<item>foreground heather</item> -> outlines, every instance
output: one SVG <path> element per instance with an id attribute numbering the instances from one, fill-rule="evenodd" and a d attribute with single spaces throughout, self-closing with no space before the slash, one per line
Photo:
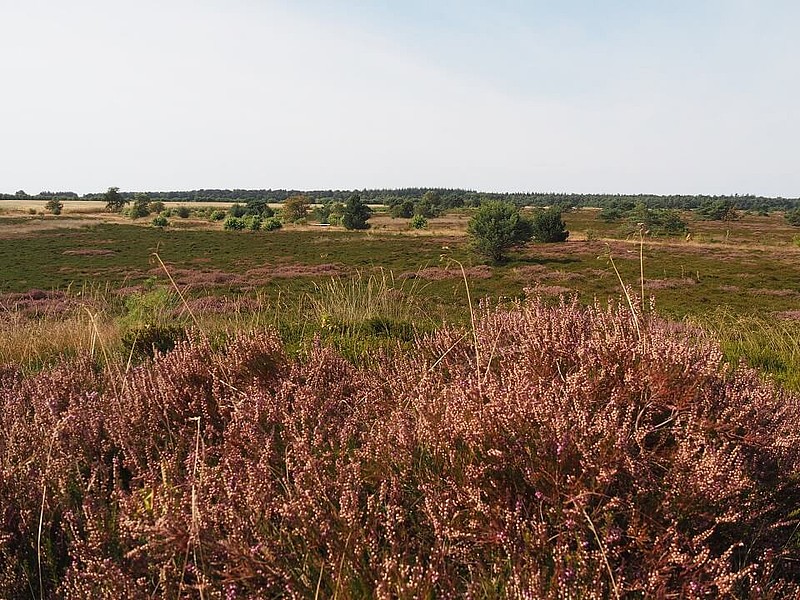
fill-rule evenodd
<path id="1" fill-rule="evenodd" d="M 716 347 L 696 333 L 655 319 L 640 328 L 628 311 L 567 305 L 550 307 L 534 299 L 510 309 L 482 311 L 474 333 L 446 329 L 420 342 L 415 352 L 358 370 L 329 349 L 314 347 L 303 360 L 290 360 L 272 334 L 241 337 L 220 351 L 199 342 L 182 344 L 172 353 L 123 375 L 98 371 L 90 361 L 65 362 L 38 376 L 24 377 L 13 368 L 0 369 L 0 597 L 128 598 L 351 597 L 415 598 L 440 597 L 612 598 L 617 597 L 787 597 L 799 592 L 800 574 L 794 511 L 800 506 L 798 398 L 759 382 L 755 373 L 726 368 Z"/>

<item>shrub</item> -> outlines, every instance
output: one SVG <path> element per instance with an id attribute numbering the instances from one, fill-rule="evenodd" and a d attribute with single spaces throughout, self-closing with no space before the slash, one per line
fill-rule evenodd
<path id="1" fill-rule="evenodd" d="M 676 210 L 668 209 L 652 209 L 648 208 L 643 204 L 638 204 L 634 210 L 629 213 L 626 234 L 631 235 L 635 234 L 643 228 L 644 232 L 652 236 L 667 236 L 682 235 L 688 232 L 688 228 L 685 222 L 681 219 L 680 215 Z"/>
<path id="2" fill-rule="evenodd" d="M 534 214 L 532 223 L 533 237 L 537 242 L 552 243 L 565 242 L 569 235 L 561 215 L 561 211 L 557 209 L 549 209 Z"/>
<path id="3" fill-rule="evenodd" d="M 251 199 L 246 204 L 246 214 L 250 215 L 259 216 L 263 218 L 268 218 L 274 216 L 274 210 L 269 205 L 267 199 Z"/>
<path id="4" fill-rule="evenodd" d="M 510 249 L 522 246 L 529 242 L 533 236 L 533 229 L 531 223 L 522 217 L 518 208 L 510 203 L 498 201 L 489 201 L 480 206 L 468 223 L 467 230 L 474 250 L 495 262 L 501 262 L 504 258 L 505 253 Z"/>
<path id="5" fill-rule="evenodd" d="M 164 202 L 160 201 L 153 201 L 155 202 L 150 202 L 149 207 L 151 212 L 158 213 L 164 213 L 166 208 Z"/>
<path id="6" fill-rule="evenodd" d="M 700 207 L 696 209 L 697 215 L 702 219 L 707 220 L 730 221 L 738 220 L 740 216 L 738 212 L 734 201 L 726 199 L 720 199 L 716 200 L 705 200 Z"/>
<path id="7" fill-rule="evenodd" d="M 295 223 L 299 222 L 307 217 L 310 201 L 305 195 L 297 195 L 289 198 L 283 203 L 282 210 L 282 217 L 286 222 Z"/>
<path id="8" fill-rule="evenodd" d="M 224 211 L 220 210 L 213 210 L 210 214 L 209 218 L 213 221 L 222 221 L 226 218 L 226 214 Z"/>
<path id="9" fill-rule="evenodd" d="M 390 205 L 389 210 L 391 216 L 397 218 L 411 218 L 414 214 L 415 205 L 413 201 L 409 200 L 402 200 L 398 199 L 398 201 Z"/>
<path id="10" fill-rule="evenodd" d="M 190 209 L 188 207 L 184 206 L 178 206 L 174 211 L 176 215 L 180 218 L 184 219 L 189 217 L 191 213 Z"/>
<path id="11" fill-rule="evenodd" d="M 800 227 L 800 207 L 792 210 L 787 211 L 784 215 L 786 221 L 791 225 L 796 227 Z"/>
<path id="12" fill-rule="evenodd" d="M 228 209 L 228 214 L 233 217 L 244 217 L 247 213 L 247 208 L 239 203 L 235 203 Z"/>
<path id="13" fill-rule="evenodd" d="M 249 215 L 244 218 L 245 227 L 250 230 L 256 231 L 260 230 L 262 226 L 263 220 L 260 216 L 253 215 Z"/>
<path id="14" fill-rule="evenodd" d="M 145 194 L 139 193 L 134 196 L 133 203 L 126 215 L 135 220 L 136 219 L 149 216 L 153 212 L 149 197 Z"/>
<path id="15" fill-rule="evenodd" d="M 424 216 L 420 215 L 414 215 L 410 220 L 409 224 L 410 228 L 418 230 L 426 228 L 428 224 L 428 220 Z"/>
<path id="16" fill-rule="evenodd" d="M 372 211 L 366 203 L 362 201 L 360 195 L 356 193 L 350 196 L 345 205 L 342 211 L 341 222 L 344 227 L 349 230 L 362 230 L 367 229 L 371 226 L 367 222 L 372 215 Z"/>
<path id="17" fill-rule="evenodd" d="M 45 209 L 49 212 L 54 215 L 60 215 L 63 209 L 63 203 L 59 200 L 55 198 L 49 200 L 45 205 Z"/>
<path id="18" fill-rule="evenodd" d="M 162 215 L 158 215 L 151 222 L 153 226 L 161 228 L 169 226 L 169 222 L 167 218 Z"/>
<path id="19" fill-rule="evenodd" d="M 264 220 L 262 224 L 262 229 L 266 231 L 273 231 L 282 228 L 283 224 L 279 217 L 269 217 Z"/>
<path id="20" fill-rule="evenodd" d="M 226 230 L 238 230 L 236 231 L 244 230 L 246 226 L 245 220 L 239 217 L 231 216 L 224 220 L 223 228 Z"/>

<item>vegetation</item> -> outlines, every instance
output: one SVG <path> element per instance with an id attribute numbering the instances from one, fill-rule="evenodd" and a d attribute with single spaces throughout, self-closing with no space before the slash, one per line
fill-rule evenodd
<path id="1" fill-rule="evenodd" d="M 510 203 L 493 201 L 483 204 L 475 213 L 468 223 L 467 232 L 471 239 L 473 249 L 478 253 L 487 257 L 495 263 L 501 262 L 509 249 L 521 247 L 530 241 L 534 235 L 533 225 L 521 215 L 519 209 Z"/>
<path id="2" fill-rule="evenodd" d="M 533 239 L 539 242 L 548 243 L 552 243 L 565 242 L 569 235 L 562 217 L 561 211 L 557 209 L 546 209 L 548 210 L 539 211 L 534 214 L 531 225 L 532 229 Z"/>
<path id="3" fill-rule="evenodd" d="M 57 199 L 52 199 L 47 201 L 45 205 L 45 209 L 49 212 L 54 215 L 60 215 L 63 209 L 63 202 Z"/>
<path id="4" fill-rule="evenodd" d="M 131 199 L 119 193 L 119 187 L 109 187 L 103 197 L 106 206 L 106 210 L 112 212 L 120 212 L 130 201 Z"/>
<path id="5" fill-rule="evenodd" d="M 304 195 L 297 195 L 289 198 L 283 203 L 282 212 L 282 216 L 283 220 L 290 223 L 303 221 L 307 216 L 309 209 L 310 202 L 309 198 Z"/>
<path id="6" fill-rule="evenodd" d="M 800 227 L 800 207 L 786 212 L 785 214 L 785 218 L 788 223 L 796 227 Z"/>
<path id="7" fill-rule="evenodd" d="M 359 194 L 353 194 L 348 200 L 342 211 L 341 222 L 344 227 L 349 230 L 361 230 L 368 229 L 369 225 L 367 222 L 372 214 L 372 210 L 362 201 Z"/>
<path id="8" fill-rule="evenodd" d="M 731 221 L 737 220 L 740 216 L 737 210 L 737 206 L 735 202 L 729 199 L 719 199 L 717 200 L 705 200 L 697 210 L 697 214 L 702 218 L 708 220 Z"/>
<path id="9" fill-rule="evenodd" d="M 758 380 L 752 371 L 727 369 L 718 348 L 703 333 L 620 307 L 582 307 L 576 303 L 553 305 L 535 298 L 478 312 L 472 329 L 445 326 L 387 361 L 384 353 L 358 367 L 318 342 L 293 358 L 274 334 L 258 329 L 215 346 L 198 330 L 192 342 L 177 341 L 173 352 L 127 370 L 100 368 L 91 353 L 27 375 L 11 365 L 0 372 L 0 480 L 16 484 L 0 486 L 0 549 L 4 564 L 1 597 L 270 597 L 434 597 L 447 596 L 608 597 L 792 597 L 800 592 L 797 539 L 800 455 L 797 400 Z"/>
<path id="10" fill-rule="evenodd" d="M 246 229 L 246 223 L 244 219 L 239 217 L 231 216 L 224 221 L 223 226 L 224 230 L 238 230 L 240 231 Z"/>
<path id="11" fill-rule="evenodd" d="M 154 211 L 151 206 L 150 198 L 145 194 L 136 194 L 133 199 L 132 205 L 128 211 L 128 216 L 134 220 L 140 218 L 147 217 Z"/>
<path id="12" fill-rule="evenodd" d="M 425 229 L 428 225 L 428 219 L 422 215 L 415 215 L 411 217 L 409 225 L 411 229 Z"/>
<path id="13" fill-rule="evenodd" d="M 673 214 L 692 230 L 692 238 L 658 236 L 654 224 L 666 211 L 634 203 L 615 221 L 588 209 L 560 212 L 554 231 L 571 232 L 567 243 L 523 247 L 491 266 L 481 265 L 463 235 L 468 223 L 492 207 L 486 203 L 427 219 L 431 234 L 418 235 L 380 210 L 371 216 L 371 234 L 337 228 L 297 227 L 229 236 L 204 207 L 164 230 L 114 218 L 105 224 L 67 213 L 57 220 L 17 213 L 0 216 L 0 597 L 275 597 L 508 597 L 794 597 L 798 592 L 798 395 L 800 388 L 796 229 L 781 215 L 741 214 L 737 221 L 704 220 L 691 210 Z M 243 227 L 281 223 L 244 205 Z M 659 314 L 645 310 L 633 289 L 653 299 Z M 337 200 L 320 205 L 335 219 Z"/>
<path id="14" fill-rule="evenodd" d="M 266 231 L 273 231 L 282 228 L 282 221 L 277 217 L 269 217 L 264 220 L 262 224 L 262 229 Z"/>

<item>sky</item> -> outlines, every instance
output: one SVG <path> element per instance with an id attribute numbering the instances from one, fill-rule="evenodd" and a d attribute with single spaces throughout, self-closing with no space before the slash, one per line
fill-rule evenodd
<path id="1" fill-rule="evenodd" d="M 800 3 L 795 0 L 337 0 L 0 0 L 0 193 L 53 191 L 100 192 L 113 185 L 129 191 L 162 191 L 206 188 L 337 189 L 437 187 L 526 192 L 800 195 L 800 35 Z"/>

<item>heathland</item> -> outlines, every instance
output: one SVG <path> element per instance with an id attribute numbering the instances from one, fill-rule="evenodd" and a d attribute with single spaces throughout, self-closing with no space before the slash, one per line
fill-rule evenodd
<path id="1" fill-rule="evenodd" d="M 0 597 L 559 597 L 788 597 L 799 585 L 800 446 L 800 305 L 798 229 L 780 211 L 744 210 L 729 203 L 725 212 L 624 207 L 572 208 L 561 213 L 570 235 L 565 243 L 534 243 L 509 251 L 503 262 L 487 262 L 472 250 L 466 231 L 475 208 L 439 209 L 410 225 L 401 200 L 373 208 L 369 230 L 347 231 L 313 205 L 301 217 L 267 230 L 239 205 L 164 202 L 154 218 L 104 212 L 105 202 L 67 199 L 56 213 L 40 199 L 0 200 L 0 539 Z"/>

